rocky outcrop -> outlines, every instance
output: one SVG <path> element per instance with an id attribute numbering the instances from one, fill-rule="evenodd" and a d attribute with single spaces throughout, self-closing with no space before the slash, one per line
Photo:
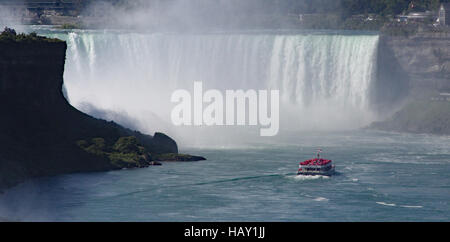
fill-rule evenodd
<path id="1" fill-rule="evenodd" d="M 195 156 L 184 154 L 170 153 L 166 153 L 164 154 L 157 154 L 152 157 L 152 160 L 158 161 L 171 162 L 185 162 L 200 161 L 205 160 L 207 159 L 201 156 Z"/>
<path id="2" fill-rule="evenodd" d="M 66 43 L 62 41 L 39 38 L 31 36 L 11 37 L 0 38 L 0 108 L 2 115 L 0 122 L 0 189 L 11 186 L 31 177 L 55 175 L 64 173 L 100 171 L 119 169 L 126 167 L 140 167 L 152 165 L 151 156 L 166 153 L 178 153 L 177 143 L 169 137 L 161 133 L 157 133 L 153 136 L 144 134 L 124 128 L 115 123 L 93 118 L 77 110 L 67 102 L 62 93 L 63 77 L 66 48 Z M 132 143 L 131 150 L 124 149 L 119 145 L 127 142 Z M 96 142 L 103 143 L 103 148 L 92 146 Z"/>
<path id="3" fill-rule="evenodd" d="M 408 104 L 390 118 L 381 122 L 375 122 L 369 127 L 372 129 L 401 132 L 416 133 L 424 133 L 442 135 L 450 135 L 450 102 L 446 101 L 413 101 Z"/>

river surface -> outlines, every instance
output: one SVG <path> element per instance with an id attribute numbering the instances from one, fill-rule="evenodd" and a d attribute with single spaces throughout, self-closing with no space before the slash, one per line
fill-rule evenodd
<path id="1" fill-rule="evenodd" d="M 68 45 L 64 76 L 64 93 L 69 102 L 78 109 L 98 118 L 114 121 L 126 127 L 150 134 L 160 130 L 176 140 L 182 153 L 206 156 L 207 161 L 188 163 L 165 163 L 159 167 L 84 174 L 73 174 L 33 180 L 19 185 L 0 195 L 0 216 L 2 220 L 25 221 L 448 221 L 450 217 L 450 136 L 440 136 L 378 132 L 358 129 L 382 118 L 374 108 L 377 104 L 376 93 L 378 82 L 376 72 L 379 37 L 376 33 L 316 31 L 291 32 L 179 33 L 135 33 L 127 31 L 77 30 L 65 31 L 34 27 L 38 33 L 66 40 Z M 205 89 L 230 90 L 258 90 L 275 89 L 280 91 L 280 132 L 275 137 L 259 137 L 259 126 L 175 127 L 170 120 L 170 113 L 175 104 L 170 101 L 171 93 L 180 88 L 190 90 L 195 81 L 203 82 Z M 331 177 L 296 175 L 299 161 L 312 158 L 319 147 L 324 150 L 323 157 L 334 160 L 338 174 Z M 381 88 L 387 95 L 393 92 Z"/>
<path id="2" fill-rule="evenodd" d="M 0 217 L 14 221 L 449 221 L 450 214 L 450 138 L 446 137 L 366 131 L 348 131 L 321 133 L 298 133 L 269 142 L 233 146 L 182 148 L 182 152 L 206 156 L 208 161 L 188 163 L 165 163 L 159 167 L 84 174 L 74 174 L 38 179 L 21 184 L 0 196 Z M 298 161 L 311 158 L 319 146 L 324 150 L 323 156 L 334 161 L 338 173 L 332 177 L 296 176 Z"/>

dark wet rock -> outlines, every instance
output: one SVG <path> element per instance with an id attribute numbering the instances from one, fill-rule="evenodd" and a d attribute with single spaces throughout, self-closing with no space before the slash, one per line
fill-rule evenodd
<path id="1" fill-rule="evenodd" d="M 173 139 L 159 132 L 152 136 L 125 128 L 115 123 L 95 118 L 83 113 L 71 106 L 63 96 L 63 77 L 67 44 L 63 41 L 48 39 L 34 35 L 20 35 L 8 30 L 3 39 L 0 39 L 0 108 L 2 115 L 0 122 L 0 189 L 13 186 L 29 178 L 79 172 L 95 172 L 126 168 L 145 167 L 156 163 L 151 159 L 152 155 L 158 155 L 164 153 L 178 153 L 177 144 Z"/>
<path id="2" fill-rule="evenodd" d="M 167 153 L 165 154 L 160 154 L 152 156 L 152 159 L 157 161 L 174 162 L 183 162 L 200 161 L 205 160 L 207 159 L 201 156 L 196 156 L 184 154 L 171 153 Z"/>
<path id="3" fill-rule="evenodd" d="M 162 164 L 156 161 L 152 161 L 148 163 L 150 164 L 148 165 L 153 166 L 161 166 Z"/>

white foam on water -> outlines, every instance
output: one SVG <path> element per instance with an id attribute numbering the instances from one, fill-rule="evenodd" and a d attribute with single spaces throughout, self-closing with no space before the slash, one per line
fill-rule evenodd
<path id="1" fill-rule="evenodd" d="M 329 179 L 329 176 L 315 175 L 297 175 L 293 176 L 288 176 L 288 177 L 298 181 L 305 181 L 312 180 L 325 179 Z"/>
<path id="2" fill-rule="evenodd" d="M 397 207 L 410 208 L 423 208 L 423 206 L 419 205 L 398 205 L 399 206 Z M 396 207 L 397 205 L 395 203 L 378 202 L 377 202 L 376 203 L 381 205 L 386 206 Z"/>
<path id="3" fill-rule="evenodd" d="M 322 197 L 318 197 L 312 200 L 315 200 L 313 201 L 323 202 L 327 202 L 330 200 L 327 198 Z"/>
<path id="4" fill-rule="evenodd" d="M 417 205 L 400 205 L 400 207 L 409 208 L 423 208 L 423 206 Z"/>
<path id="5" fill-rule="evenodd" d="M 376 202 L 376 203 L 381 205 L 394 207 L 397 206 L 396 204 L 392 203 L 378 202 Z"/>

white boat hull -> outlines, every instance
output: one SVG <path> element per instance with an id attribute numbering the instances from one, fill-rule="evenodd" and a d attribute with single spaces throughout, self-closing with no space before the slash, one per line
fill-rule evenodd
<path id="1" fill-rule="evenodd" d="M 299 170 L 297 174 L 298 175 L 304 175 L 311 176 L 315 175 L 330 176 L 334 174 L 335 172 L 335 167 L 333 164 L 330 169 L 326 170 L 318 169 L 320 170 L 307 170 L 307 168 L 306 167 L 302 167 L 302 170 Z"/>

